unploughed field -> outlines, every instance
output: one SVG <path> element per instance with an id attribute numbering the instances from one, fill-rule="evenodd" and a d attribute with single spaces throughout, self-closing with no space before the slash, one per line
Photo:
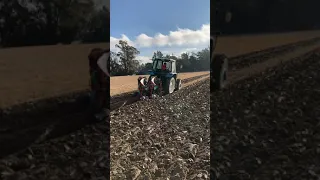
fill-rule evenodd
<path id="1" fill-rule="evenodd" d="M 6 107 L 28 101 L 61 95 L 76 91 L 80 91 L 88 88 L 89 77 L 88 70 L 88 62 L 87 57 L 90 50 L 95 47 L 107 48 L 110 44 L 104 43 L 96 44 L 79 45 L 81 44 L 47 46 L 0 49 L 0 108 Z M 305 31 L 303 32 L 295 32 L 284 34 L 253 35 L 239 36 L 220 37 L 217 46 L 217 52 L 224 52 L 230 57 L 236 56 L 254 51 L 257 51 L 272 47 L 317 37 L 320 31 Z M 112 94 L 120 94 L 116 91 L 124 92 L 129 90 L 121 88 L 112 88 L 128 84 L 125 86 L 132 90 L 134 85 L 129 85 L 133 80 L 122 80 L 115 76 L 111 81 Z"/>
<path id="2" fill-rule="evenodd" d="M 88 125 L 84 117 L 84 113 L 67 105 L 51 108 L 48 115 L 27 113 L 0 121 L 0 148 L 0 172 L 2 179 L 106 179 L 110 174 L 112 179 L 209 179 L 210 176 L 221 179 L 315 179 L 320 175 L 320 133 L 319 129 L 320 105 L 320 75 L 318 71 L 320 67 L 320 39 L 286 45 L 236 57 L 230 59 L 229 74 L 230 84 L 226 90 L 210 93 L 210 78 L 203 76 L 186 78 L 183 82 L 188 85 L 179 91 L 161 98 L 131 103 L 111 111 L 111 121 Z M 119 95 L 110 101 L 121 99 Z M 122 100 L 127 98 L 123 95 Z"/>
<path id="3" fill-rule="evenodd" d="M 120 76 L 116 77 L 112 77 L 111 80 L 110 92 L 111 96 L 118 95 L 124 93 L 130 92 L 136 90 L 137 90 L 137 80 L 139 76 Z M 200 72 L 184 73 L 180 73 L 178 74 L 178 78 L 183 80 L 186 79 L 197 76 L 206 75 L 206 74 L 209 75 L 209 71 L 203 71 L 205 72 Z M 146 77 L 148 76 L 146 75 L 141 75 Z"/>
<path id="4" fill-rule="evenodd" d="M 224 53 L 231 57 L 237 56 L 239 55 L 261 50 L 269 48 L 299 41 L 316 37 L 319 37 L 320 31 L 302 31 L 300 32 L 281 33 L 273 34 L 260 34 L 254 35 L 232 36 L 222 37 L 218 38 L 218 41 L 216 51 L 218 53 Z"/>

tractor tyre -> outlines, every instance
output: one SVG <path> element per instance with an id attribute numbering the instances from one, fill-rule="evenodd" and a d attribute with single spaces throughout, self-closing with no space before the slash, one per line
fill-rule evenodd
<path id="1" fill-rule="evenodd" d="M 175 88 L 176 91 L 180 90 L 182 86 L 182 82 L 181 79 L 177 79 L 176 84 L 176 90 Z"/>
<path id="2" fill-rule="evenodd" d="M 228 58 L 223 54 L 218 54 L 214 56 L 212 62 L 213 67 L 212 68 L 212 77 L 211 81 L 212 81 L 211 85 L 212 85 L 214 90 L 219 90 L 223 89 L 227 86 L 227 82 L 228 76 L 227 77 L 228 67 Z"/>
<path id="3" fill-rule="evenodd" d="M 165 84 L 166 82 L 165 87 L 165 94 L 170 94 L 174 92 L 176 86 L 176 82 L 174 77 L 170 78 L 167 78 Z"/>

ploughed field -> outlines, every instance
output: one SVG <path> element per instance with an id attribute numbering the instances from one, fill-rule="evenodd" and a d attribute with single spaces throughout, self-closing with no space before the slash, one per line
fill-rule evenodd
<path id="1" fill-rule="evenodd" d="M 314 50 L 320 46 L 318 38 L 312 40 L 264 50 L 230 58 L 230 86 L 226 90 L 212 93 L 210 105 L 210 82 L 208 73 L 185 78 L 183 82 L 186 86 L 171 95 L 146 101 L 128 102 L 130 92 L 113 96 L 110 103 L 126 104 L 120 107 L 112 106 L 111 121 L 92 124 L 85 119 L 86 103 L 80 99 L 87 93 L 85 89 L 73 94 L 36 103 L 28 103 L 2 112 L 0 128 L 0 174 L 3 179 L 15 178 L 44 179 L 105 179 L 109 174 L 109 167 L 112 179 L 145 179 L 164 179 L 168 177 L 179 179 L 186 177 L 190 179 L 209 179 L 210 175 L 228 179 L 233 176 L 248 179 L 259 177 L 283 176 L 291 179 L 316 176 L 319 171 L 316 166 L 319 162 L 317 120 L 319 116 L 317 101 L 319 85 L 319 76 L 316 70 L 319 69 L 319 51 Z M 210 169 L 210 152 L 211 156 L 212 169 Z M 111 159 L 111 167 L 108 166 Z M 210 141 L 210 130 L 212 136 Z"/>
<path id="2" fill-rule="evenodd" d="M 217 92 L 211 95 L 211 123 L 210 127 L 211 133 L 211 162 L 212 164 L 211 175 L 223 179 L 315 179 L 319 178 L 320 170 L 319 166 L 320 162 L 320 77 L 319 69 L 320 67 L 320 48 L 315 53 L 311 53 L 294 59 L 274 68 L 271 68 L 259 74 L 237 82 L 233 84 L 226 90 L 221 92 Z"/>

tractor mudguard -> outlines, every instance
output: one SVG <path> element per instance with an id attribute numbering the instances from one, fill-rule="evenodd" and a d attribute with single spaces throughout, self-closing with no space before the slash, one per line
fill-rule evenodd
<path id="1" fill-rule="evenodd" d="M 173 73 L 169 73 L 164 76 L 167 78 L 171 78 L 175 75 Z"/>
<path id="2" fill-rule="evenodd" d="M 148 75 L 152 76 L 156 75 L 153 71 L 148 73 L 150 74 Z"/>

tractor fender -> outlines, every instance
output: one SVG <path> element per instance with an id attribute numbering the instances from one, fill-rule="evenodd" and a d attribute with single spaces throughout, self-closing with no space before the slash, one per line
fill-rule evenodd
<path id="1" fill-rule="evenodd" d="M 171 73 L 169 73 L 164 76 L 167 78 L 171 78 L 175 76 L 175 74 Z"/>

